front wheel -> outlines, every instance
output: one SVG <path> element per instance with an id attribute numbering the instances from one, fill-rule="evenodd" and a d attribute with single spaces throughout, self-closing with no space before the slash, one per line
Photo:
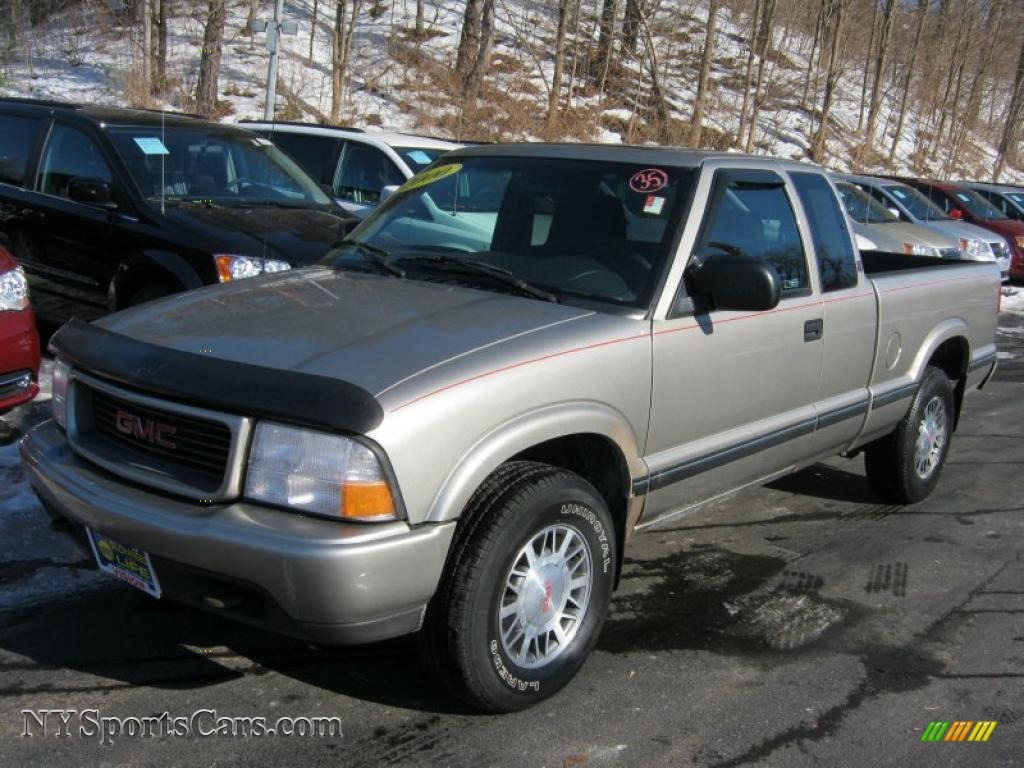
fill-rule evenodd
<path id="1" fill-rule="evenodd" d="M 868 481 L 877 495 L 887 502 L 907 504 L 922 500 L 931 493 L 937 483 L 949 450 L 955 418 L 955 408 L 952 385 L 947 375 L 940 368 L 928 366 L 907 414 L 891 434 L 869 445 L 865 450 L 865 464 Z"/>
<path id="2" fill-rule="evenodd" d="M 441 588 L 432 603 L 422 637 L 430 662 L 453 693 L 480 710 L 495 712 L 518 711 L 552 695 L 571 680 L 594 647 L 607 613 L 617 560 L 614 528 L 605 502 L 591 485 L 573 473 L 533 462 L 512 462 L 497 470 L 473 496 Z"/>

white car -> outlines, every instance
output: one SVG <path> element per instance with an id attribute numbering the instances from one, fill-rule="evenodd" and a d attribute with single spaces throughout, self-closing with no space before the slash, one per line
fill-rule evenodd
<path id="1" fill-rule="evenodd" d="M 329 192 L 344 209 L 362 218 L 374 209 L 381 199 L 443 154 L 460 146 L 456 143 L 408 134 L 355 128 L 322 126 L 304 123 L 258 121 L 240 121 L 239 125 L 267 137 L 287 153 Z"/>

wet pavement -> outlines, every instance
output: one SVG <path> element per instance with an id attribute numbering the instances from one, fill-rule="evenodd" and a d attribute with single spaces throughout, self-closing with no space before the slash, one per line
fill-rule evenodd
<path id="1" fill-rule="evenodd" d="M 25 525 L 4 530 L 8 545 L 0 571 L 0 595 L 26 602 L 0 614 L 0 765 L 179 764 L 550 766 L 708 766 L 769 765 L 1016 766 L 1024 737 L 1024 331 L 1020 316 L 1000 317 L 1001 368 L 994 383 L 970 398 L 941 481 L 931 498 L 907 508 L 878 503 L 863 478 L 863 461 L 836 459 L 668 523 L 635 539 L 611 613 L 595 654 L 564 692 L 526 712 L 500 717 L 474 715 L 440 691 L 419 666 L 413 644 L 405 640 L 352 649 L 319 649 L 144 596 L 120 585 L 90 581 L 40 599 L 18 589 L 33 577 L 43 583 L 71 572 L 95 575 L 79 561 L 37 550 L 19 560 L 8 537 L 24 535 Z M 226 717 L 339 716 L 344 734 L 340 737 L 115 736 L 111 745 L 89 737 L 22 736 L 26 709 L 96 710 L 100 717 L 188 716 L 205 708 Z M 921 734 L 931 721 L 997 721 L 987 743 L 921 743 Z M 40 516 L 32 525 L 41 538 L 15 545 L 50 547 L 49 530 Z M 17 467 L 0 466 L 15 485 Z"/>

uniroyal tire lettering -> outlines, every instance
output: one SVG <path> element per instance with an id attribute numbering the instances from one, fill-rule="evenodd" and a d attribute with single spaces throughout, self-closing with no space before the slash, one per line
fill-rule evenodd
<path id="1" fill-rule="evenodd" d="M 509 688 L 523 692 L 530 690 L 535 692 L 539 692 L 540 688 L 539 682 L 522 680 L 509 672 L 499 654 L 497 641 L 493 638 L 490 642 L 490 650 L 492 655 L 492 659 L 498 676 L 507 684 Z"/>
<path id="2" fill-rule="evenodd" d="M 601 521 L 589 507 L 576 503 L 562 503 L 560 513 L 564 515 L 577 515 L 590 523 L 598 537 L 601 547 L 602 564 L 603 572 L 607 573 L 611 565 L 610 548 L 607 534 Z"/>

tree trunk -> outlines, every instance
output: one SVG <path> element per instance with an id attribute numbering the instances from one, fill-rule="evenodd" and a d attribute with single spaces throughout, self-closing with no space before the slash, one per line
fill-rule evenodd
<path id="1" fill-rule="evenodd" d="M 763 97 L 761 93 L 767 56 L 772 38 L 772 27 L 774 19 L 776 0 L 762 0 L 762 15 L 757 38 L 758 48 L 758 64 L 752 103 L 752 110 L 746 142 L 745 149 L 748 153 L 752 151 L 760 109 Z"/>
<path id="2" fill-rule="evenodd" d="M 824 26 L 829 32 L 829 49 L 824 98 L 820 123 L 812 145 L 812 159 L 819 164 L 824 162 L 827 148 L 828 122 L 836 88 L 841 73 L 840 62 L 847 8 L 851 0 L 826 0 L 828 10 Z M 829 23 L 831 18 L 831 30 Z"/>
<path id="3" fill-rule="evenodd" d="M 168 18 L 170 14 L 170 7 L 171 0 L 155 0 L 158 2 L 156 56 L 154 70 L 154 92 L 163 92 L 166 87 L 166 75 L 168 44 Z"/>
<path id="4" fill-rule="evenodd" d="M 309 44 L 307 62 L 307 66 L 311 66 L 313 61 L 316 30 L 318 18 L 318 0 L 314 0 L 312 11 L 311 30 Z"/>
<path id="5" fill-rule="evenodd" d="M 762 4 L 762 0 L 755 0 L 751 19 L 750 38 L 743 85 L 741 109 L 739 117 L 739 125 L 735 139 L 735 144 L 739 145 L 743 142 L 747 129 L 747 113 L 749 102 L 749 92 L 753 74 L 753 64 L 756 48 L 756 38 L 758 34 Z"/>
<path id="6" fill-rule="evenodd" d="M 417 39 L 422 39 L 425 32 L 424 9 L 424 0 L 417 0 L 416 4 L 415 27 L 415 35 Z"/>
<path id="7" fill-rule="evenodd" d="M 355 27 L 361 7 L 362 0 L 352 0 L 350 16 L 346 20 L 346 12 L 349 6 L 347 0 L 337 0 L 334 28 L 332 35 L 332 94 L 330 122 L 337 123 L 340 118 L 341 107 L 345 98 L 345 90 L 347 82 L 347 70 Z"/>
<path id="8" fill-rule="evenodd" d="M 720 0 L 709 0 L 708 19 L 699 73 L 697 91 L 687 144 L 693 147 L 700 147 L 702 127 L 706 101 L 706 94 L 712 60 L 714 55 L 717 21 Z"/>
<path id="9" fill-rule="evenodd" d="M 218 92 L 218 82 L 221 59 L 223 38 L 226 15 L 226 0 L 209 0 L 207 19 L 204 34 L 196 99 L 196 111 L 206 117 L 212 117 L 215 111 Z"/>
<path id="10" fill-rule="evenodd" d="M 564 68 L 565 54 L 565 42 L 570 0 L 559 0 L 558 9 L 558 21 L 555 45 L 555 54 L 553 78 L 549 98 L 547 122 L 549 129 L 555 125 L 558 115 L 558 108 L 561 92 Z"/>
<path id="11" fill-rule="evenodd" d="M 859 131 L 863 129 L 863 124 L 867 99 L 867 92 L 869 80 L 871 54 L 874 46 L 874 42 L 877 29 L 878 5 L 872 2 L 872 18 L 868 44 L 865 57 L 864 66 L 864 75 L 862 79 L 861 95 L 859 108 L 857 130 Z"/>
<path id="12" fill-rule="evenodd" d="M 145 94 L 147 99 L 153 93 L 152 62 L 153 51 L 152 28 L 153 17 L 151 5 L 151 0 L 142 0 L 141 4 L 142 24 L 142 86 L 141 91 Z"/>
<path id="13" fill-rule="evenodd" d="M 635 56 L 639 29 L 640 19 L 643 12 L 640 4 L 640 0 L 626 0 L 625 11 L 622 27 L 622 33 L 621 42 L 623 52 Z"/>
<path id="14" fill-rule="evenodd" d="M 872 86 L 865 135 L 865 144 L 868 148 L 874 145 L 874 137 L 882 96 L 882 86 L 887 66 L 896 6 L 895 0 L 884 0 L 881 23 L 879 31 Z"/>
<path id="15" fill-rule="evenodd" d="M 7 28 L 7 39 L 6 44 L 8 54 L 13 53 L 17 46 L 17 32 L 20 0 L 8 0 L 8 4 L 9 18 Z"/>
<path id="16" fill-rule="evenodd" d="M 471 96 L 475 94 L 483 78 L 484 72 L 489 64 L 490 54 L 494 36 L 494 0 L 468 0 L 464 20 L 457 56 L 456 71 L 465 96 Z"/>
<path id="17" fill-rule="evenodd" d="M 929 4 L 929 0 L 918 0 L 917 17 L 917 23 L 915 29 L 914 40 L 910 52 L 902 85 L 902 89 L 897 122 L 888 157 L 888 163 L 892 165 L 902 135 L 910 89 L 914 74 L 918 51 L 921 42 Z"/>
<path id="18" fill-rule="evenodd" d="M 600 16 L 597 54 L 594 58 L 594 68 L 592 74 L 594 78 L 599 80 L 599 90 L 603 92 L 608 73 L 613 57 L 614 25 L 618 10 L 618 0 L 603 0 L 602 10 Z"/>
<path id="19" fill-rule="evenodd" d="M 1013 93 L 1002 133 L 997 150 L 997 156 L 993 173 L 993 181 L 997 183 L 1003 170 L 1008 155 L 1015 142 L 1019 140 L 1019 125 L 1024 113 L 1024 44 L 1022 44 L 1017 65 Z"/>
<path id="20" fill-rule="evenodd" d="M 957 123 L 957 132 L 952 143 L 952 153 L 957 156 L 961 154 L 969 133 L 975 129 L 981 108 L 985 87 L 985 80 L 987 79 L 997 51 L 1002 52 L 996 45 L 987 45 L 982 48 L 977 69 L 968 90 L 969 94 L 966 109 L 963 114 L 963 119 Z M 990 8 L 983 39 L 994 40 L 998 37 L 1005 6 L 1005 0 L 994 0 Z"/>

